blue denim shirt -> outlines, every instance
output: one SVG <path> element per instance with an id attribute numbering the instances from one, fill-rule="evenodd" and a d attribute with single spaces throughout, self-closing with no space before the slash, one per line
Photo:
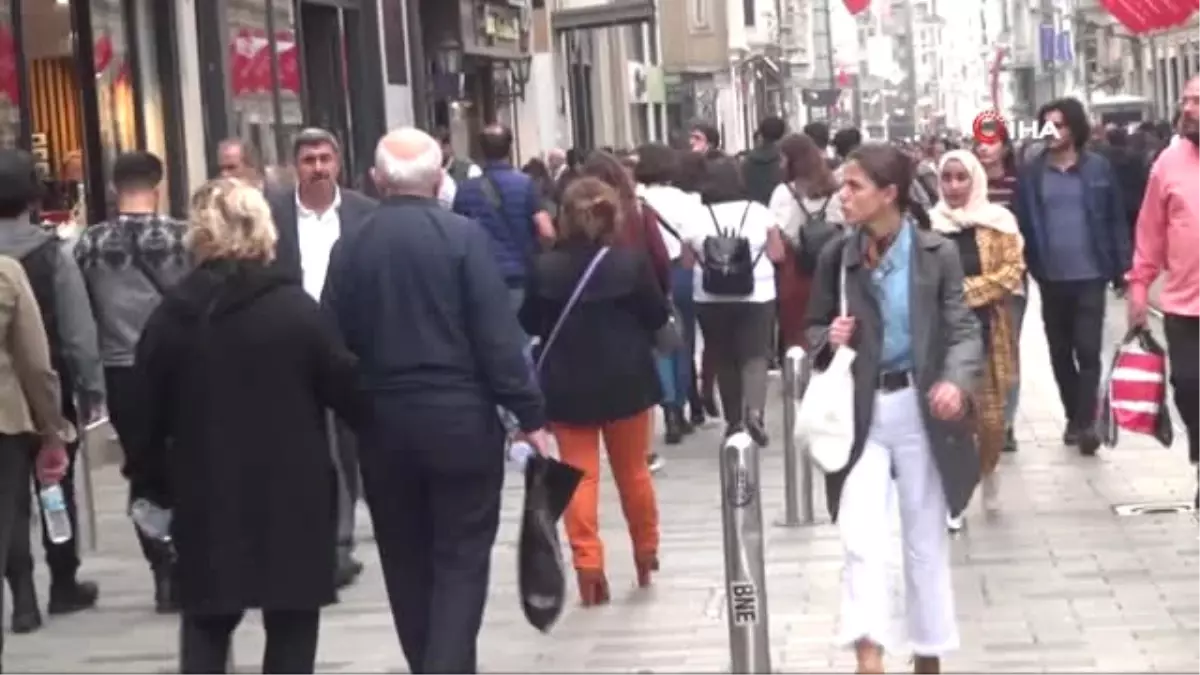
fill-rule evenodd
<path id="1" fill-rule="evenodd" d="M 881 356 L 881 371 L 886 372 L 912 370 L 912 358 L 910 300 L 910 274 L 913 240 L 913 223 L 907 217 L 902 228 L 876 268 L 871 273 L 883 321 L 883 342 Z"/>

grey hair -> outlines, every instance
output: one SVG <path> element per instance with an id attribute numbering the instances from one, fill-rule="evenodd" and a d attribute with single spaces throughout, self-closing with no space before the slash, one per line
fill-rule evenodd
<path id="1" fill-rule="evenodd" d="M 302 149 L 319 145 L 330 145 L 333 149 L 336 155 L 341 156 L 341 150 L 340 143 L 334 134 L 327 130 L 316 127 L 310 127 L 302 130 L 296 134 L 292 142 L 293 157 L 296 157 Z"/>
<path id="2" fill-rule="evenodd" d="M 396 190 L 423 192 L 431 190 L 442 180 L 443 167 L 443 158 L 440 145 L 435 139 L 419 129 L 410 128 L 395 132 L 424 142 L 425 149 L 415 157 L 403 159 L 396 157 L 388 148 L 385 137 L 377 146 L 375 156 L 375 172 Z"/>

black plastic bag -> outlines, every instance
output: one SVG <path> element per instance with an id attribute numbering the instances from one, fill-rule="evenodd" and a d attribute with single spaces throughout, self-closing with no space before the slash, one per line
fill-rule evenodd
<path id="1" fill-rule="evenodd" d="M 557 522 L 566 508 L 583 475 L 581 471 L 554 459 L 535 454 L 528 458 L 525 468 L 525 496 L 518 551 L 518 583 L 523 611 L 530 624 L 542 632 L 548 632 L 560 615 L 565 604 L 566 579 L 557 530 Z"/>

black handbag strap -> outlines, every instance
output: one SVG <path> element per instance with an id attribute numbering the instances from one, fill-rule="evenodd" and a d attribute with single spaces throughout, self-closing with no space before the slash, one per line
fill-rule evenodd
<path id="1" fill-rule="evenodd" d="M 753 202 L 747 199 L 745 208 L 743 212 L 736 231 L 727 232 L 722 229 L 716 216 L 711 204 L 706 205 L 715 229 L 718 235 L 724 237 L 739 237 L 744 227 L 748 213 Z"/>

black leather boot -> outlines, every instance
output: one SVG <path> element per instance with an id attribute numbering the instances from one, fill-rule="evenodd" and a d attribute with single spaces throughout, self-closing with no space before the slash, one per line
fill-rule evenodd
<path id="1" fill-rule="evenodd" d="M 38 605 L 37 594 L 32 574 L 26 573 L 9 579 L 9 583 L 12 594 L 13 602 L 11 625 L 12 632 L 18 634 L 26 634 L 38 630 L 43 624 L 42 616 Z"/>
<path id="2" fill-rule="evenodd" d="M 173 566 L 163 566 L 153 569 L 154 583 L 154 589 L 155 611 L 160 614 L 171 614 L 179 611 L 178 599 Z"/>
<path id="3" fill-rule="evenodd" d="M 769 444 L 769 437 L 766 431 L 765 423 L 763 413 L 755 411 L 749 413 L 745 421 L 745 429 L 754 441 L 760 448 L 766 448 Z"/>
<path id="4" fill-rule="evenodd" d="M 48 612 L 51 616 L 69 614 L 93 608 L 97 603 L 99 592 L 98 586 L 93 582 L 81 581 L 72 578 L 60 580 L 52 580 L 49 596 Z"/>
<path id="5" fill-rule="evenodd" d="M 665 429 L 664 436 L 664 442 L 669 445 L 675 445 L 681 443 L 683 438 L 683 417 L 682 410 L 676 406 L 668 406 L 664 408 Z"/>

